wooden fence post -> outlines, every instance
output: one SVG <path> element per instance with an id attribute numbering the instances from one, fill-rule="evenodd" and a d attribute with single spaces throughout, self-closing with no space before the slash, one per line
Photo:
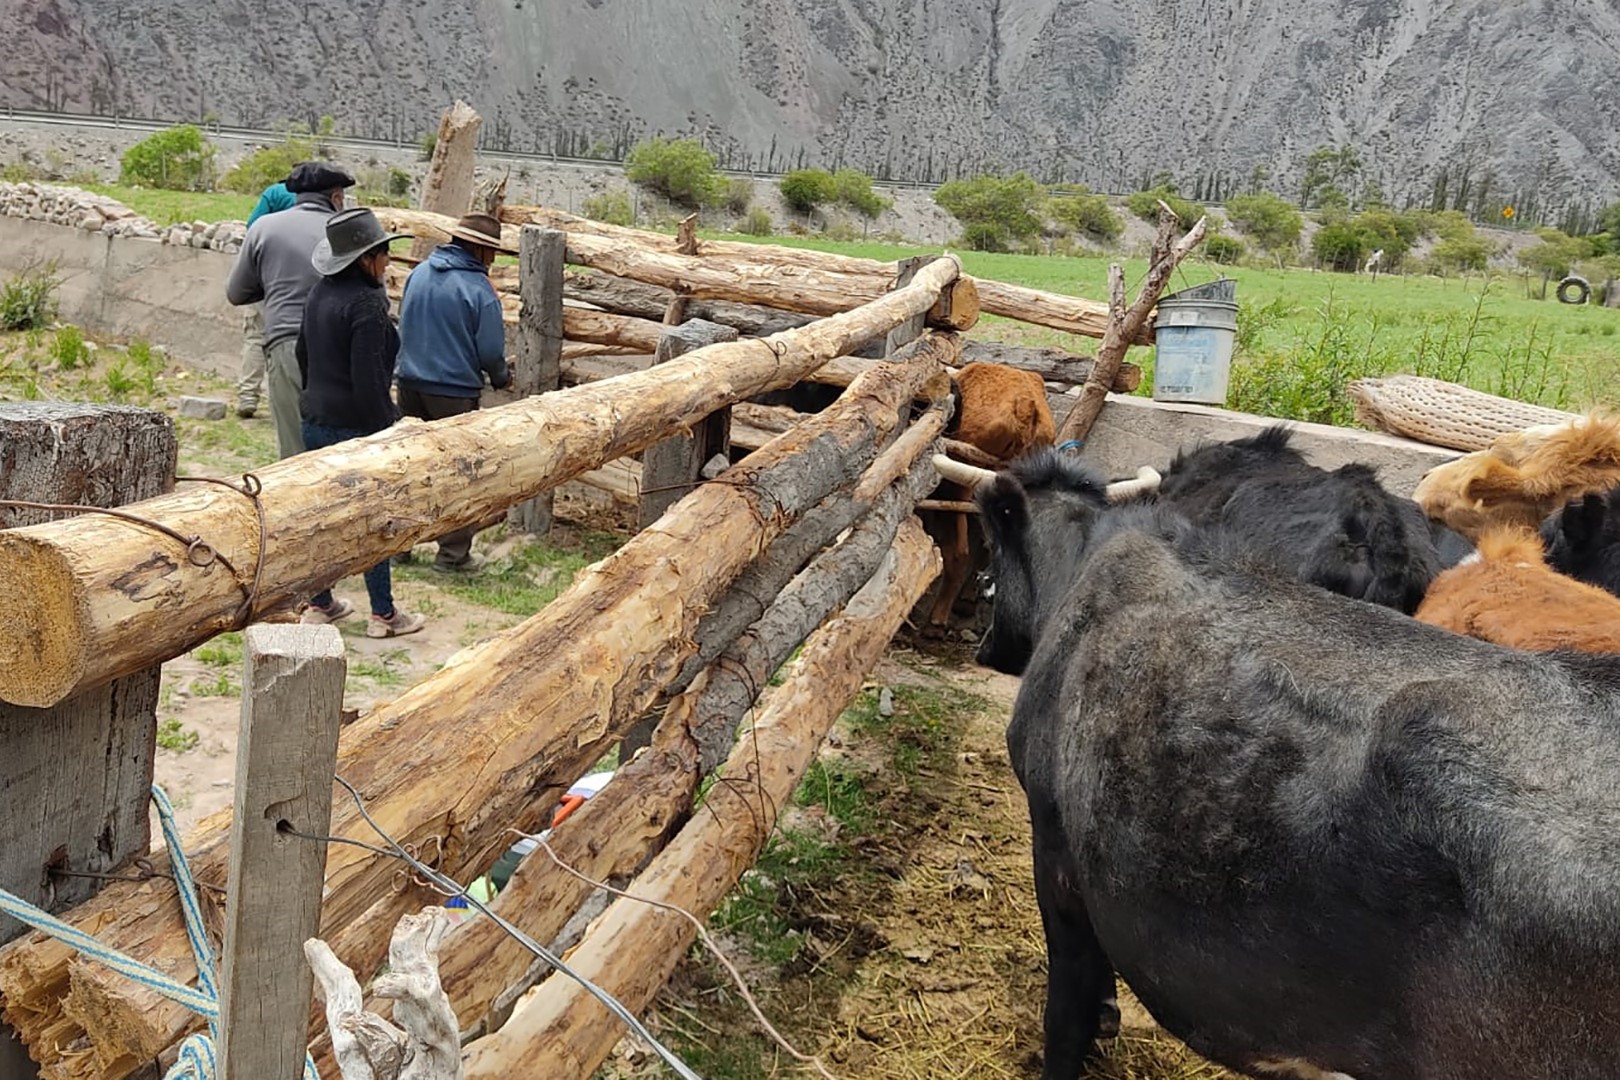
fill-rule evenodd
<path id="1" fill-rule="evenodd" d="M 326 844 L 295 835 L 325 836 L 330 828 L 333 780 L 346 672 L 345 646 L 335 626 L 251 625 L 244 634 L 245 658 L 221 984 L 221 1080 L 297 1080 L 302 1074 L 314 977 L 304 959 L 303 943 L 318 933 L 324 878 Z"/>
<path id="2" fill-rule="evenodd" d="M 927 314 L 920 314 L 894 328 L 886 335 L 881 356 L 890 356 L 919 337 L 925 328 Z M 898 289 L 911 283 L 917 271 L 939 256 L 919 256 L 898 260 L 894 289 Z"/>
<path id="3" fill-rule="evenodd" d="M 468 212 L 474 191 L 477 138 L 482 121 L 477 111 L 458 99 L 442 114 L 428 170 L 423 182 L 420 208 L 458 218 Z M 421 261 L 434 249 L 434 241 L 418 237 L 412 244 L 410 254 L 414 260 Z"/>
<path id="4" fill-rule="evenodd" d="M 517 360 L 512 389 L 519 396 L 529 396 L 560 388 L 561 375 L 561 351 L 563 339 L 563 283 L 567 234 L 558 230 L 525 225 L 520 232 L 520 292 L 522 303 L 519 318 Z M 548 491 L 509 510 L 508 523 L 517 530 L 542 535 L 551 531 L 553 494 Z"/>
<path id="5" fill-rule="evenodd" d="M 0 851 L 0 886 L 54 913 L 75 905 L 97 893 L 102 882 L 70 873 L 103 873 L 149 850 L 149 790 L 153 775 L 160 666 L 155 666 L 41 709 L 0 703 L 0 819 L 9 823 Z M 177 450 L 172 420 L 162 413 L 129 407 L 28 402 L 0 404 L 0 499 L 115 507 L 158 495 L 172 489 Z M 34 1078 L 34 1066 L 7 1028 L 0 1024 L 0 1075 L 12 1080 Z M 50 511 L 0 507 L 0 528 L 18 527 L 59 517 Z M 24 926 L 0 915 L 0 944 L 22 935 Z"/>
<path id="6" fill-rule="evenodd" d="M 638 528 L 644 528 L 682 497 L 699 481 L 703 467 L 715 454 L 728 454 L 731 410 L 728 405 L 712 414 L 701 423 L 649 447 L 643 452 L 641 477 L 643 490 L 638 513 Z M 734 328 L 699 319 L 695 319 L 667 329 L 659 339 L 654 364 L 666 362 L 711 344 L 739 339 L 739 332 Z"/>

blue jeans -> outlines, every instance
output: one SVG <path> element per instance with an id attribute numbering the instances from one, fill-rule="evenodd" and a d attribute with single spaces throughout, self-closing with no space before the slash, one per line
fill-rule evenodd
<path id="1" fill-rule="evenodd" d="M 386 558 L 363 574 L 369 597 L 371 612 L 383 618 L 391 618 L 395 613 L 391 584 L 390 560 Z M 302 422 L 302 434 L 306 451 L 321 449 L 363 436 L 367 433 L 358 430 L 328 427 L 305 418 Z M 311 604 L 320 608 L 329 608 L 333 602 L 333 595 L 328 588 L 313 596 Z"/>

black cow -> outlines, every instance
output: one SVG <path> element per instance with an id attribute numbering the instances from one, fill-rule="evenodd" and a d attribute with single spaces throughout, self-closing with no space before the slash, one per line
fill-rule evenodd
<path id="1" fill-rule="evenodd" d="M 1620 596 L 1620 487 L 1603 495 L 1591 494 L 1554 512 L 1542 525 L 1541 534 L 1549 566 L 1563 573 Z"/>
<path id="2" fill-rule="evenodd" d="M 1333 1080 L 1600 1080 L 1620 1071 L 1620 657 L 1524 653 L 1449 634 L 1396 612 L 1293 582 L 1229 527 L 1193 525 L 1165 504 L 1099 510 L 1096 481 L 1072 467 L 1032 469 L 1026 462 L 978 491 L 997 569 L 996 634 L 1035 642 L 1023 679 L 1007 737 L 1012 763 L 1028 797 L 1034 840 L 1034 876 L 1049 955 L 1044 1080 L 1075 1080 L 1091 1047 L 1117 971 L 1166 1028 L 1213 1061 L 1257 1075 Z M 1002 602 L 1009 586 L 1031 593 L 1016 625 Z"/>

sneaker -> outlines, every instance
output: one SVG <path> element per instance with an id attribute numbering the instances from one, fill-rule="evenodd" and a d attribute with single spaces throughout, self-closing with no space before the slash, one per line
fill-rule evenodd
<path id="1" fill-rule="evenodd" d="M 423 629 L 426 622 L 425 616 L 406 612 L 396 606 L 394 614 L 391 618 L 385 618 L 374 613 L 370 615 L 366 631 L 367 638 L 387 638 L 412 634 Z"/>
<path id="2" fill-rule="evenodd" d="M 254 417 L 256 412 L 256 405 L 239 404 L 236 410 L 236 415 L 242 419 L 250 419 Z"/>
<path id="3" fill-rule="evenodd" d="M 299 621 L 304 624 L 326 625 L 335 623 L 353 613 L 354 607 L 350 601 L 340 598 L 334 598 L 333 604 L 328 608 L 323 609 L 312 604 L 304 610 Z"/>
<path id="4" fill-rule="evenodd" d="M 408 566 L 414 564 L 414 552 L 409 550 L 395 554 L 391 558 L 391 564 L 395 566 Z"/>
<path id="5" fill-rule="evenodd" d="M 484 566 L 486 561 L 484 557 L 476 554 L 469 554 L 467 558 L 459 562 L 454 563 L 436 559 L 431 568 L 437 572 L 447 574 L 467 574 L 476 572 Z"/>

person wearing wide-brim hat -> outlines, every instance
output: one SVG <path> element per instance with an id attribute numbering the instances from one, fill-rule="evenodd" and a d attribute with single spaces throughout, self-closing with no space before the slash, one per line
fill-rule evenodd
<path id="1" fill-rule="evenodd" d="M 504 250 L 499 221 L 489 214 L 473 213 L 462 217 L 449 231 L 451 241 L 436 248 L 406 281 L 400 307 L 401 349 L 398 366 L 399 403 L 404 414 L 426 420 L 437 420 L 477 410 L 486 375 L 493 389 L 503 389 L 510 381 L 501 304 L 487 271 L 499 250 Z M 476 571 L 482 561 L 470 552 L 476 528 L 467 528 L 439 537 L 434 569 L 445 573 Z"/>
<path id="2" fill-rule="evenodd" d="M 301 400 L 303 439 L 307 450 L 320 449 L 387 429 L 399 417 L 389 392 L 401 340 L 390 316 L 384 284 L 391 242 L 402 237 L 387 232 L 370 209 L 358 208 L 333 214 L 309 261 L 321 277 L 308 296 L 296 349 L 303 385 Z M 386 559 L 364 574 L 371 610 L 366 632 L 369 637 L 386 638 L 420 631 L 426 619 L 398 608 L 392 598 L 390 562 Z M 353 605 L 325 590 L 313 597 L 301 620 L 307 623 L 332 623 L 353 613 Z"/>

